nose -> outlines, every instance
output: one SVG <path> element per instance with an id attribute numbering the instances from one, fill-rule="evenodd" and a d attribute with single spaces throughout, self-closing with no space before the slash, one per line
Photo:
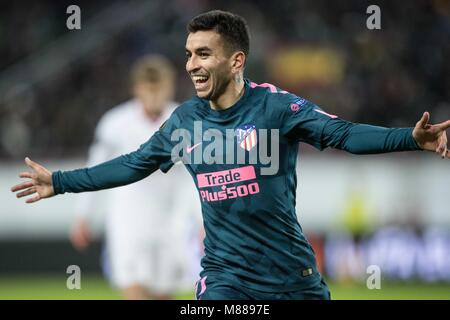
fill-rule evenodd
<path id="1" fill-rule="evenodd" d="M 199 69 L 198 60 L 194 55 L 190 57 L 191 58 L 187 60 L 186 65 L 186 69 L 188 73 L 191 73 L 198 70 Z"/>

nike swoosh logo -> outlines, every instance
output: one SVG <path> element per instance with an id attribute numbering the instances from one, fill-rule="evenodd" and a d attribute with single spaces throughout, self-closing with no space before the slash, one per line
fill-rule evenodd
<path id="1" fill-rule="evenodd" d="M 201 142 L 199 143 L 198 143 L 194 145 L 191 147 L 187 147 L 187 152 L 189 155 L 192 151 L 194 149 L 200 145 L 201 144 L 203 143 Z"/>

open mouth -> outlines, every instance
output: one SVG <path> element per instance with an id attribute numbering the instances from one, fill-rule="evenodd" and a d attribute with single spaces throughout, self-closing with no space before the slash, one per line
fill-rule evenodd
<path id="1" fill-rule="evenodd" d="M 198 75 L 200 76 L 192 76 L 193 81 L 196 89 L 199 90 L 205 89 L 207 85 L 209 78 L 210 77 L 201 75 L 203 76 Z"/>

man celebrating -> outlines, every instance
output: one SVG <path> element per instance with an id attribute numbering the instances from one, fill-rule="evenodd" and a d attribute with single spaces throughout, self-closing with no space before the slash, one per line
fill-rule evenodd
<path id="1" fill-rule="evenodd" d="M 322 150 L 328 146 L 356 154 L 368 154 L 415 150 L 426 150 L 439 153 L 442 157 L 450 157 L 445 130 L 450 127 L 450 120 L 436 125 L 429 125 L 429 115 L 426 111 L 414 128 L 385 128 L 348 122 L 326 112 L 311 102 L 266 83 L 260 85 L 243 78 L 244 68 L 249 52 L 249 39 L 248 28 L 244 19 L 234 14 L 221 11 L 212 11 L 195 17 L 188 25 L 188 35 L 186 43 L 186 69 L 194 84 L 197 95 L 179 106 L 161 128 L 136 151 L 119 157 L 94 167 L 63 172 L 52 172 L 27 158 L 26 163 L 33 170 L 19 175 L 30 180 L 12 188 L 19 198 L 38 193 L 26 201 L 30 203 L 67 192 L 84 192 L 116 187 L 143 179 L 158 169 L 166 173 L 180 158 L 195 181 L 200 196 L 206 236 L 204 241 L 205 255 L 202 261 L 203 270 L 196 289 L 197 299 L 330 299 L 329 291 L 317 269 L 313 250 L 304 236 L 296 216 L 295 205 L 296 176 L 295 171 L 299 140 Z M 276 170 L 265 171 L 267 164 L 260 150 L 268 150 L 278 163 Z"/>

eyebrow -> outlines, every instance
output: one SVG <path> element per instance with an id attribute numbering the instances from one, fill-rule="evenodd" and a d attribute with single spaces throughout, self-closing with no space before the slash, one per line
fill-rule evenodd
<path id="1" fill-rule="evenodd" d="M 196 47 L 195 52 L 200 52 L 205 51 L 212 52 L 212 49 L 208 48 L 210 47 L 204 46 L 202 47 L 197 48 Z M 189 49 L 185 48 L 186 52 L 192 52 Z"/>

